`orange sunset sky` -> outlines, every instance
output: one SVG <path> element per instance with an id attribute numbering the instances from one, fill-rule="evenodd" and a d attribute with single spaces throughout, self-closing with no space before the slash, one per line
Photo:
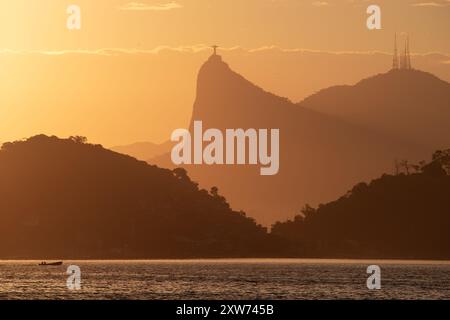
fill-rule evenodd
<path id="1" fill-rule="evenodd" d="M 210 44 L 221 45 L 219 52 L 235 71 L 267 90 L 297 101 L 325 87 L 337 84 L 352 84 L 365 77 L 390 70 L 394 32 L 398 32 L 400 48 L 406 32 L 410 34 L 414 67 L 433 73 L 450 82 L 450 0 L 386 0 L 382 1 L 348 0 L 173 0 L 137 0 L 133 2 L 121 0 L 0 0 L 0 141 L 5 142 L 41 133 L 61 136 L 84 135 L 92 142 L 111 146 L 142 141 L 162 142 L 168 139 L 173 129 L 188 126 L 195 96 L 196 76 L 199 67 L 211 53 Z M 382 11 L 382 30 L 369 31 L 366 27 L 366 9 L 369 4 L 379 4 Z M 66 28 L 67 8 L 71 3 L 81 6 L 82 30 L 70 31 Z"/>

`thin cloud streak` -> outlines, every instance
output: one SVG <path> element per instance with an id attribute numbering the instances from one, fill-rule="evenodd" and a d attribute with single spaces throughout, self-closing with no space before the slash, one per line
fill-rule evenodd
<path id="1" fill-rule="evenodd" d="M 158 54 L 166 51 L 184 53 L 191 53 L 208 52 L 212 50 L 210 45 L 202 44 L 197 44 L 199 45 L 183 46 L 159 46 L 152 49 L 117 48 L 105 48 L 90 50 L 62 50 L 48 51 L 44 50 L 38 51 L 34 50 L 30 51 L 22 51 L 6 49 L 0 49 L 0 55 L 16 54 L 21 55 L 34 54 L 51 55 L 55 56 L 73 54 L 97 55 L 108 56 L 115 56 L 123 54 Z M 392 55 L 392 52 L 374 51 L 328 51 L 300 48 L 284 48 L 274 45 L 269 45 L 256 48 L 245 48 L 240 46 L 224 47 L 219 47 L 218 52 L 232 52 L 241 51 L 247 53 L 273 52 L 290 53 L 319 54 L 348 55 L 354 54 L 355 55 Z M 449 63 L 450 55 L 446 53 L 436 52 L 429 52 L 425 53 L 410 53 L 414 56 L 439 55 L 443 61 L 443 63 Z"/>
<path id="2" fill-rule="evenodd" d="M 438 1 L 422 2 L 410 4 L 413 6 L 416 7 L 449 7 L 450 5 L 450 0 L 446 0 L 442 1 Z"/>
<path id="3" fill-rule="evenodd" d="M 330 2 L 322 1 L 315 1 L 311 3 L 313 4 L 311 5 L 318 7 L 322 7 L 331 5 L 328 3 Z"/>
<path id="4" fill-rule="evenodd" d="M 167 11 L 175 9 L 179 9 L 183 7 L 181 4 L 174 2 L 167 3 L 163 4 L 158 4 L 152 5 L 144 3 L 136 2 L 131 2 L 119 7 L 119 10 L 126 11 Z"/>

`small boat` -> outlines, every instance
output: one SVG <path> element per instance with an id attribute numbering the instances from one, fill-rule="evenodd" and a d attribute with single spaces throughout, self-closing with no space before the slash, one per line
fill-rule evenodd
<path id="1" fill-rule="evenodd" d="M 37 265 L 42 266 L 59 266 L 63 264 L 63 262 L 62 261 L 52 262 L 46 262 L 44 261 L 40 263 Z"/>

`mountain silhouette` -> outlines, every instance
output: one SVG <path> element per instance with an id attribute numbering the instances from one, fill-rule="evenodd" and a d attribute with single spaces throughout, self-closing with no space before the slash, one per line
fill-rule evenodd
<path id="1" fill-rule="evenodd" d="M 384 133 L 359 126 L 293 103 L 287 99 L 265 91 L 235 72 L 217 55 L 213 55 L 204 64 L 198 73 L 196 100 L 194 104 L 191 125 L 196 120 L 202 120 L 204 129 L 215 128 L 224 130 L 230 128 L 280 129 L 280 172 L 274 176 L 260 176 L 258 166 L 218 165 L 184 165 L 192 178 L 206 188 L 217 185 L 233 206 L 244 210 L 250 215 L 265 224 L 270 224 L 277 220 L 291 217 L 301 204 L 308 203 L 316 204 L 334 199 L 360 181 L 366 181 L 385 172 L 392 172 L 395 158 L 417 160 L 429 150 L 420 146 Z M 148 160 L 164 167 L 173 167 L 168 154 Z"/>
<path id="2" fill-rule="evenodd" d="M 26 140 L 3 144 L 0 153 L 0 259 L 121 259 L 243 257 L 402 258 L 429 259 L 450 259 L 450 238 L 448 232 L 450 225 L 448 193 L 450 189 L 450 150 L 435 152 L 432 162 L 406 166 L 396 175 L 384 175 L 368 184 L 360 182 L 338 200 L 319 205 L 317 209 L 307 206 L 294 220 L 275 223 L 271 233 L 241 212 L 233 211 L 215 186 L 208 192 L 191 180 L 183 168 L 163 169 L 106 149 L 99 145 L 88 144 L 83 137 L 58 138 L 39 135 Z"/>
<path id="3" fill-rule="evenodd" d="M 156 144 L 151 142 L 139 142 L 127 145 L 116 146 L 109 148 L 113 151 L 120 153 L 129 155 L 139 160 L 145 161 L 151 158 L 159 156 L 170 151 L 173 144 L 169 141 L 160 144 Z"/>
<path id="4" fill-rule="evenodd" d="M 252 257 L 270 253 L 271 247 L 266 230 L 242 212 L 234 212 L 215 187 L 209 192 L 199 189 L 196 183 L 192 182 L 183 169 L 162 169 L 131 157 L 107 150 L 98 145 L 87 144 L 84 137 L 62 139 L 40 135 L 21 141 L 3 144 L 0 153 L 0 259 L 65 258 L 128 258 L 213 257 Z"/>
<path id="5" fill-rule="evenodd" d="M 358 183 L 348 193 L 336 200 L 319 206 L 315 209 L 307 206 L 291 221 L 276 223 L 272 229 L 272 233 L 292 243 L 292 256 L 300 255 L 313 257 L 389 258 L 428 259 L 450 259 L 450 203 L 447 198 L 450 191 L 450 150 L 435 152 L 432 162 L 401 171 L 396 175 L 385 175 L 368 183 Z"/>
<path id="6" fill-rule="evenodd" d="M 450 145 L 450 84 L 426 72 L 415 70 L 390 70 L 392 71 L 365 79 L 352 86 L 337 86 L 322 90 L 302 101 L 299 105 L 331 115 L 352 123 L 376 130 L 420 144 L 431 151 L 439 148 L 443 148 Z"/>

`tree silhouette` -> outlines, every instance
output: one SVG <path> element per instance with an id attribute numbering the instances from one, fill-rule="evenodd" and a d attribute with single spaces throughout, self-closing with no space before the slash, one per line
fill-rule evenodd
<path id="1" fill-rule="evenodd" d="M 183 168 L 179 167 L 173 170 L 174 175 L 177 179 L 186 181 L 190 181 L 190 178 L 188 177 L 187 170 Z"/>
<path id="2" fill-rule="evenodd" d="M 86 144 L 88 140 L 86 137 L 82 136 L 71 136 L 68 138 L 76 143 L 82 144 Z"/>
<path id="3" fill-rule="evenodd" d="M 214 186 L 212 188 L 211 186 L 210 192 L 212 196 L 217 198 L 218 196 L 219 198 L 219 191 L 218 187 Z"/>
<path id="4" fill-rule="evenodd" d="M 439 150 L 434 153 L 432 157 L 432 161 L 434 162 L 438 162 L 447 173 L 450 173 L 450 149 L 446 149 L 448 150 Z"/>

